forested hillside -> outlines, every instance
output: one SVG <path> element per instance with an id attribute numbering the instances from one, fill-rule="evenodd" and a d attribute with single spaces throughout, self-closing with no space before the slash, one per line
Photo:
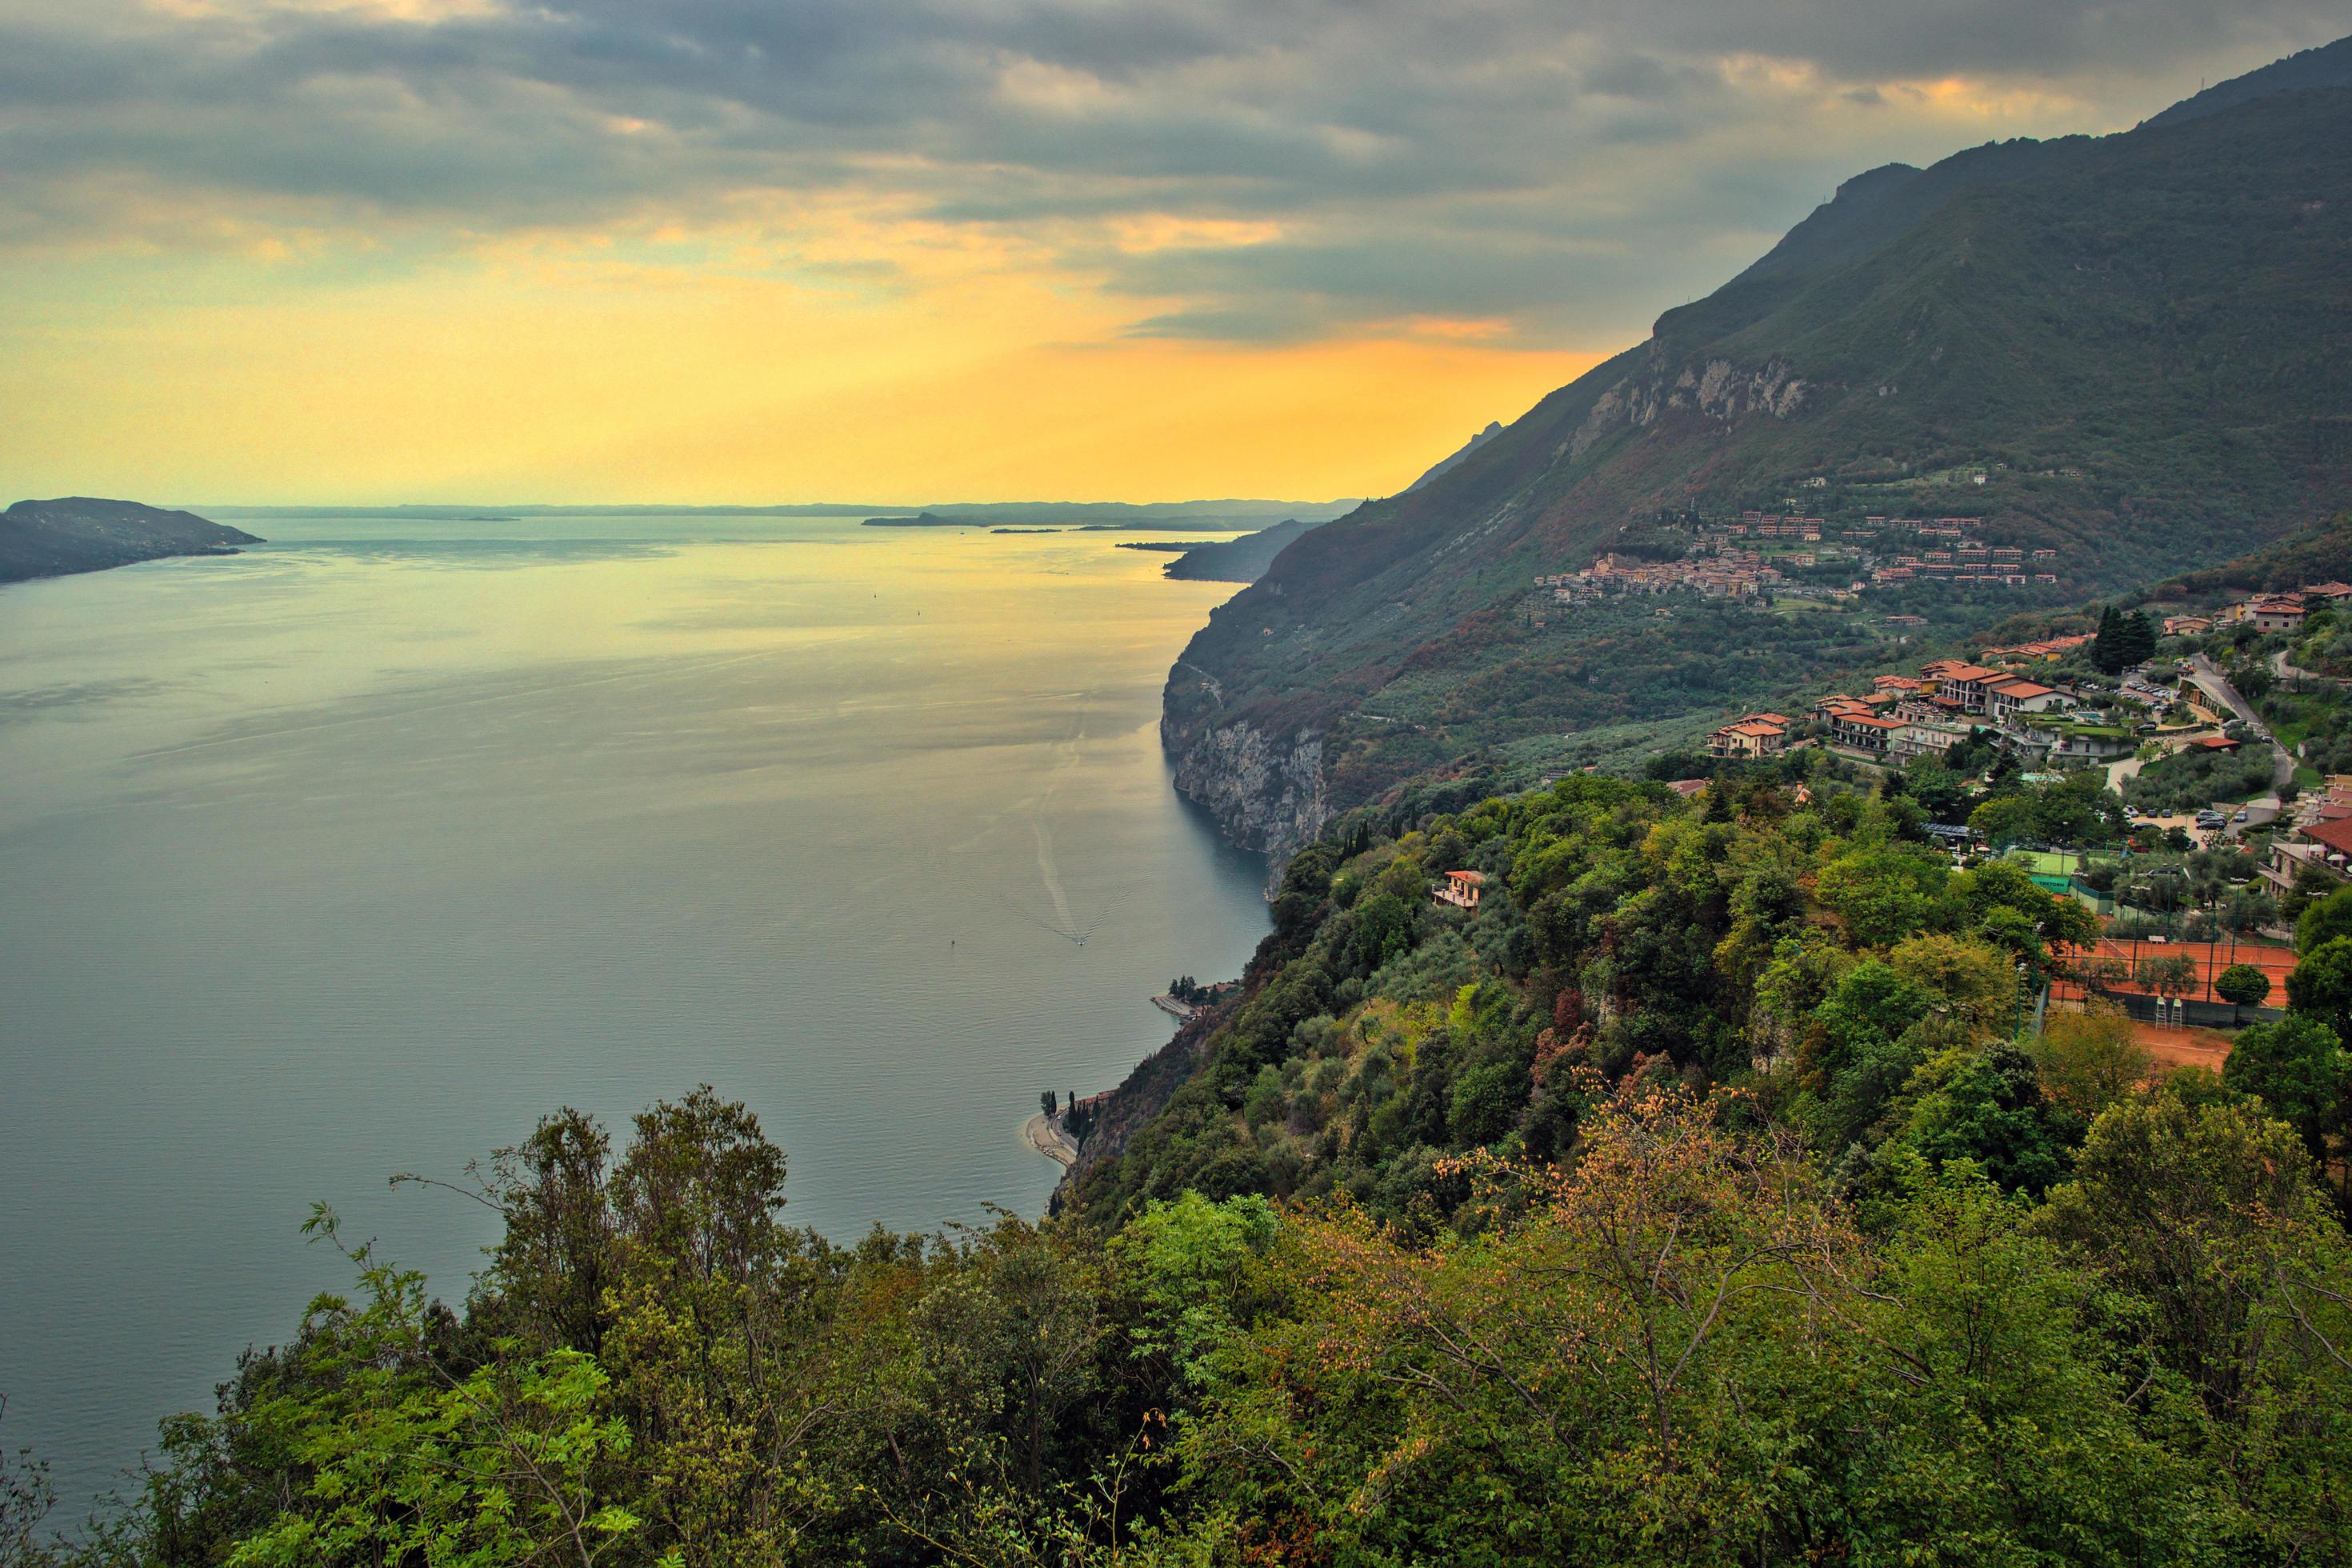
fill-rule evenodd
<path id="1" fill-rule="evenodd" d="M 1687 803 L 1659 785 L 1591 778 L 1408 825 L 1359 822 L 1292 860 L 1269 937 L 1239 993 L 1209 1018 L 1181 1089 L 1054 1218 L 942 1238 L 875 1235 L 845 1247 L 785 1225 L 785 1160 L 746 1111 L 702 1090 L 640 1115 L 625 1145 L 566 1111 L 480 1173 L 505 1237 L 460 1304 L 319 1219 L 313 1239 L 351 1250 L 354 1289 L 313 1303 L 289 1342 L 235 1368 L 215 1413 L 176 1419 L 131 1508 L 84 1546 L 45 1543 L 37 1469 L 0 1471 L 0 1551 L 12 1564 L 769 1563 L 1210 1564 L 2323 1563 L 2352 1557 L 2352 1260 L 2339 1211 L 2352 938 L 2279 1020 L 2242 1036 L 2228 1073 L 2157 1073 L 2111 1014 L 2055 1014 L 2037 1031 L 2024 994 L 2088 918 L 2003 864 L 1955 872 L 1903 793 L 1864 793 L 1817 762 L 1722 780 Z M 2022 808 L 2100 817 L 2095 781 L 2002 785 Z M 1486 880 L 1475 911 L 1432 903 L 1432 873 L 1477 868 Z"/>
<path id="2" fill-rule="evenodd" d="M 1183 784 L 1244 841 L 1286 851 L 1320 819 L 1408 778 L 1539 737 L 1569 762 L 1640 739 L 1608 727 L 1749 703 L 1893 646 L 1886 613 L 1923 616 L 1931 638 L 2234 556 L 2306 527 L 2340 507 L 2352 446 L 2352 95 L 2340 47 L 2273 92 L 2116 136 L 1990 144 L 1922 171 L 1894 165 L 1860 177 L 1713 297 L 1662 316 L 1652 339 L 1559 390 L 1429 485 L 1368 506 L 1300 541 L 1196 637 L 1170 679 L 1165 731 Z M 1956 584 L 1872 592 L 1844 608 L 1748 606 L 1736 623 L 1685 603 L 1545 610 L 1529 584 L 1649 536 L 1660 520 L 1786 508 L 1858 526 L 1866 514 L 1966 512 L 1990 544 L 2051 550 L 2056 584 L 1975 594 Z M 1300 795 L 1279 811 L 1258 812 L 1245 771 Z M 1630 660 L 1617 646 L 1637 630 L 1646 656 Z"/>

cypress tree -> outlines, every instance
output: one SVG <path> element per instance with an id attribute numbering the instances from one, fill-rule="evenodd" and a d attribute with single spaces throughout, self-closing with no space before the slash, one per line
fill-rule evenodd
<path id="1" fill-rule="evenodd" d="M 2104 610 L 2092 646 L 2092 660 L 2097 668 L 2109 674 L 2118 673 L 2127 661 L 2122 658 L 2121 639 L 2123 636 L 2122 618 L 2111 605 Z"/>

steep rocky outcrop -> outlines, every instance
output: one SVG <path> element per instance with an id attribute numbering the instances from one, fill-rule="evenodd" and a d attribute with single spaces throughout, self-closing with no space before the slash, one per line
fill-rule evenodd
<path id="1" fill-rule="evenodd" d="M 1162 740 L 1173 760 L 1177 790 L 1212 814 L 1228 838 L 1240 847 L 1266 853 L 1275 861 L 1276 873 L 1291 853 L 1318 836 L 1329 815 L 1322 786 L 1323 742 L 1312 729 L 1285 736 L 1270 735 L 1247 722 L 1208 726 L 1192 731 L 1163 717 Z"/>

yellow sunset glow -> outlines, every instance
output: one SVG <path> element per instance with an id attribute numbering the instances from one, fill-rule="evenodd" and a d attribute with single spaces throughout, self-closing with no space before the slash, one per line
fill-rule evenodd
<path id="1" fill-rule="evenodd" d="M 1262 496 L 1316 499 L 1392 491 L 1490 418 L 1508 418 L 1592 363 L 1593 355 L 1486 347 L 1491 322 L 1419 320 L 1342 341 L 1266 346 L 1123 337 L 1120 313 L 1066 277 L 1021 269 L 1005 247 L 937 237 L 931 247 L 900 242 L 900 277 L 880 285 L 774 275 L 749 237 L 721 237 L 716 265 L 665 265 L 599 242 L 509 243 L 485 248 L 471 267 L 379 284 L 273 286 L 268 261 L 236 260 L 225 300 L 131 296 L 101 321 L 14 322 L 0 379 L 26 450 L 50 456 L 18 484 L 54 490 L 105 488 L 190 501 L 253 496 L 322 500 L 454 498 L 717 501 Z M 819 269 L 845 241 L 802 249 Z M 1185 244 L 1173 223 L 1138 243 Z M 247 246 L 246 258 L 274 256 L 274 241 Z M 105 479 L 76 483 L 80 463 Z"/>
<path id="2" fill-rule="evenodd" d="M 1739 272 L 1852 174 L 1896 161 L 1925 164 L 1988 138 L 2121 130 L 2230 66 L 2257 66 L 2323 21 L 2214 26 L 2156 49 L 2106 28 L 2054 28 L 2004 49 L 1931 16 L 1841 3 L 1803 23 L 1758 13 L 1694 35 L 1672 7 L 1579 15 L 1519 0 L 1481 5 L 1475 26 L 1442 8 L 1021 1 L 950 8 L 877 0 L 743 6 L 501 0 L 17 0 L 5 34 L 0 192 L 0 499 L 77 493 L 207 502 L 1323 500 L 1386 494 Z"/>

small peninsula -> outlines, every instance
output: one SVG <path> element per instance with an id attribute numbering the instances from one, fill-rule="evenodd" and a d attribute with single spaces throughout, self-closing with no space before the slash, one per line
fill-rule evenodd
<path id="1" fill-rule="evenodd" d="M 161 509 L 126 500 L 75 497 L 44 500 L 22 500 L 0 513 L 0 584 L 103 570 L 149 560 L 175 556 L 235 553 L 239 546 L 262 542 L 258 537 L 183 510 Z"/>
<path id="2" fill-rule="evenodd" d="M 1192 547 L 1164 568 L 1164 575 L 1174 579 L 1255 583 L 1268 570 L 1276 558 L 1294 541 L 1328 520 L 1304 520 L 1293 518 L 1231 541 L 1203 542 Z"/>

